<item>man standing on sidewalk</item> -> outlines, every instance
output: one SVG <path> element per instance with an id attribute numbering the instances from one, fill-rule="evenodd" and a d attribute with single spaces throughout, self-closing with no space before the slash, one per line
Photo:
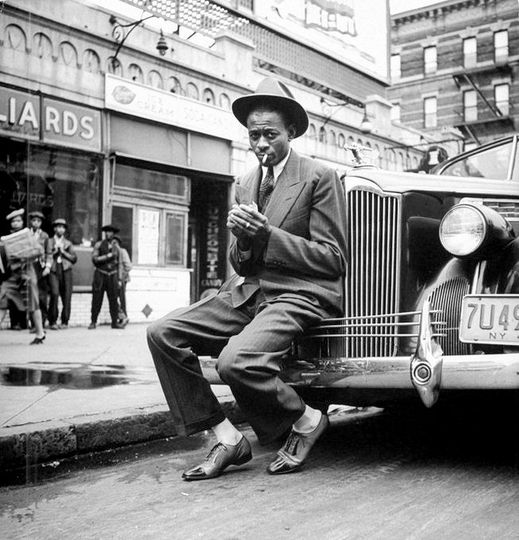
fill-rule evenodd
<path id="1" fill-rule="evenodd" d="M 77 256 L 75 252 L 71 241 L 65 237 L 65 231 L 67 227 L 67 221 L 61 217 L 53 221 L 54 235 L 49 242 L 52 255 L 52 263 L 49 277 L 50 285 L 49 328 L 56 331 L 58 328 L 67 329 L 71 311 L 72 283 L 72 268 L 77 260 Z M 61 324 L 58 326 L 57 322 L 58 318 L 58 305 L 60 296 L 62 301 Z"/>
<path id="2" fill-rule="evenodd" d="M 49 235 L 41 229 L 44 218 L 43 212 L 38 211 L 33 211 L 29 213 L 30 230 L 37 239 L 43 249 L 43 255 L 34 261 L 34 266 L 37 278 L 38 291 L 39 295 L 39 302 L 42 318 L 42 323 L 45 324 L 48 319 L 49 283 L 49 277 L 52 260 L 49 239 Z"/>
<path id="3" fill-rule="evenodd" d="M 10 232 L 21 234 L 26 232 L 32 245 L 25 246 L 25 250 L 18 250 L 19 255 L 10 255 L 5 245 L 10 235 L 3 237 L 4 244 L 0 243 L 0 269 L 4 276 L 0 286 L 0 324 L 3 320 L 11 302 L 19 311 L 28 312 L 32 317 L 36 335 L 30 344 L 35 345 L 42 344 L 46 337 L 43 328 L 42 317 L 39 305 L 37 281 L 34 265 L 35 258 L 43 256 L 43 249 L 40 243 L 35 241 L 27 229 L 23 230 L 23 219 L 24 209 L 19 209 L 7 214 L 6 219 L 10 224 Z"/>
<path id="4" fill-rule="evenodd" d="M 108 298 L 111 321 L 112 328 L 117 328 L 121 329 L 125 327 L 118 322 L 118 278 L 119 250 L 117 244 L 112 237 L 120 230 L 111 224 L 103 226 L 101 230 L 104 234 L 104 239 L 95 243 L 92 256 L 92 260 L 95 267 L 92 289 L 91 322 L 88 329 L 95 329 L 97 324 L 97 319 L 100 312 L 105 290 Z"/>
<path id="5" fill-rule="evenodd" d="M 128 324 L 129 320 L 127 313 L 126 292 L 127 283 L 130 281 L 130 272 L 132 268 L 132 263 L 128 252 L 122 245 L 122 241 L 119 236 L 115 235 L 114 240 L 117 244 L 119 251 L 118 280 L 118 297 L 119 301 L 118 318 L 119 323 L 125 326 Z"/>
<path id="6" fill-rule="evenodd" d="M 186 471 L 183 476 L 186 481 L 203 480 L 219 476 L 228 465 L 240 465 L 252 459 L 250 443 L 226 418 L 207 380 L 203 377 L 197 355 L 218 356 L 217 367 L 221 379 L 228 385 L 262 444 L 274 441 L 290 430 L 290 435 L 266 470 L 271 474 L 291 473 L 300 469 L 313 445 L 329 425 L 327 416 L 305 404 L 299 395 L 279 377 L 282 359 L 290 349 L 294 338 L 323 318 L 340 316 L 343 308 L 343 282 L 346 265 L 346 208 L 343 187 L 335 171 L 316 161 L 299 155 L 290 148 L 290 141 L 304 133 L 308 126 L 308 116 L 285 85 L 273 79 L 264 79 L 255 93 L 235 99 L 232 109 L 238 121 L 248 129 L 250 145 L 260 164 L 244 176 L 236 187 L 236 203 L 229 212 L 227 225 L 234 237 L 230 255 L 231 262 L 240 279 L 232 280 L 215 295 L 204 299 L 189 307 L 172 312 L 148 327 L 148 342 L 165 395 L 178 433 L 189 434 L 212 428 L 218 442 L 204 462 Z"/>

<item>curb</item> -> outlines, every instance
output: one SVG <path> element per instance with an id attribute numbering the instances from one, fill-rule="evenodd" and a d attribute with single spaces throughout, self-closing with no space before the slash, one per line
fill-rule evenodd
<path id="1" fill-rule="evenodd" d="M 10 434 L 0 435 L 0 468 L 5 471 L 13 470 L 22 467 L 32 467 L 43 463 L 68 457 L 130 445 L 175 436 L 176 431 L 171 420 L 170 411 L 161 406 L 124 413 L 115 417 L 109 414 L 72 418 L 70 422 L 60 421 L 9 428 Z M 225 401 L 221 404 L 224 414 L 234 423 L 243 423 L 245 419 L 235 401 Z"/>

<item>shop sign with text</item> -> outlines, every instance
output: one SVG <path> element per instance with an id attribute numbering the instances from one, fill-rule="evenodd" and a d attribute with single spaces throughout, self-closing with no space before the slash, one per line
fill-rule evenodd
<path id="1" fill-rule="evenodd" d="M 0 134 L 14 136 L 29 140 L 33 140 L 101 152 L 101 119 L 99 111 L 85 107 L 68 103 L 54 99 L 4 87 L 0 87 Z"/>
<path id="2" fill-rule="evenodd" d="M 105 78 L 105 107 L 108 109 L 151 120 L 220 138 L 228 140 L 241 140 L 246 133 L 239 125 L 230 112 L 223 109 L 164 91 L 152 88 L 107 74 Z"/>

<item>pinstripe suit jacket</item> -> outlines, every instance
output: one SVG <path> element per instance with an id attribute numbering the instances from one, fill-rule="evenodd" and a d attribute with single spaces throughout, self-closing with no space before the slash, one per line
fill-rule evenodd
<path id="1" fill-rule="evenodd" d="M 245 276 L 245 284 L 236 286 L 233 291 L 233 305 L 244 302 L 259 286 L 268 301 L 282 294 L 302 295 L 320 304 L 330 316 L 342 313 L 345 266 L 347 258 L 346 235 L 346 210 L 344 189 L 334 170 L 314 160 L 300 156 L 292 150 L 289 158 L 277 181 L 268 205 L 263 211 L 270 223 L 271 233 L 266 245 L 253 240 L 251 259 L 241 260 L 236 241 L 231 245 L 230 261 L 238 275 Z M 259 185 L 261 180 L 261 166 L 242 176 L 236 186 L 236 203 L 257 202 Z"/>

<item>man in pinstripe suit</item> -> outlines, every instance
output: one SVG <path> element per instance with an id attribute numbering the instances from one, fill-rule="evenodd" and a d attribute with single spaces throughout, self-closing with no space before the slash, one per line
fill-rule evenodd
<path id="1" fill-rule="evenodd" d="M 191 306 L 174 311 L 148 327 L 148 342 L 163 389 L 179 433 L 188 434 L 211 428 L 218 442 L 204 461 L 182 474 L 185 480 L 201 480 L 219 476 L 228 465 L 240 465 L 252 459 L 250 443 L 225 417 L 201 370 L 197 355 L 218 356 L 217 368 L 221 379 L 228 384 L 262 444 L 273 441 L 291 429 L 287 440 L 266 470 L 271 474 L 294 472 L 301 468 L 311 447 L 328 426 L 327 416 L 306 405 L 294 390 L 279 378 L 280 362 L 296 336 L 325 317 L 341 316 L 343 302 L 343 283 L 346 260 L 346 210 L 343 190 L 335 171 L 313 160 L 300 156 L 290 148 L 290 141 L 304 133 L 308 126 L 308 116 L 284 84 L 269 78 L 261 82 L 256 92 L 239 98 L 233 104 L 233 114 L 248 130 L 251 147 L 261 164 L 248 173 L 236 184 L 236 203 L 229 213 L 227 224 L 234 238 L 229 257 L 239 279 L 233 279 L 214 296 L 206 298 Z"/>

